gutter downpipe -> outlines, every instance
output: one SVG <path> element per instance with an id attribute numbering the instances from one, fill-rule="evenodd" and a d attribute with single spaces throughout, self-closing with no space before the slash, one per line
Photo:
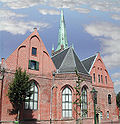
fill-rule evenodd
<path id="1" fill-rule="evenodd" d="M 52 76 L 53 76 L 51 89 L 51 93 L 50 104 L 50 124 L 52 124 L 52 102 L 53 94 L 54 82 L 55 76 L 55 72 L 53 72 Z"/>

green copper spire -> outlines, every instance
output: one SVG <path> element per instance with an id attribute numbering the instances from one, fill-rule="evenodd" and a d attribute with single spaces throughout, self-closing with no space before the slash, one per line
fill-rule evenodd
<path id="1" fill-rule="evenodd" d="M 56 50 L 54 51 L 57 51 L 61 49 L 61 47 L 62 45 L 65 50 L 65 48 L 69 48 L 68 47 L 67 35 L 66 30 L 64 17 L 63 10 L 61 10 L 61 14 L 60 23 L 59 33 L 58 38 L 58 45 Z"/>

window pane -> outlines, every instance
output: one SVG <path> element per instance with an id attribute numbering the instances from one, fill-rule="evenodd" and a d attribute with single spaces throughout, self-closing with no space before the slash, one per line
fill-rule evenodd
<path id="1" fill-rule="evenodd" d="M 103 76 L 101 74 L 101 81 L 103 84 Z"/>
<path id="2" fill-rule="evenodd" d="M 28 102 L 25 102 L 25 109 L 28 109 Z"/>
<path id="3" fill-rule="evenodd" d="M 38 96 L 37 95 L 39 94 L 35 93 L 34 96 L 34 100 L 37 101 L 38 100 Z"/>
<path id="4" fill-rule="evenodd" d="M 32 47 L 32 55 L 36 55 L 37 49 L 37 48 Z"/>
<path id="5" fill-rule="evenodd" d="M 95 83 L 95 73 L 93 73 L 93 79 Z"/>
<path id="6" fill-rule="evenodd" d="M 66 117 L 69 117 L 69 113 L 70 112 L 66 111 Z"/>
<path id="7" fill-rule="evenodd" d="M 34 102 L 34 109 L 37 109 L 37 102 Z"/>
<path id="8" fill-rule="evenodd" d="M 69 111 L 69 117 L 72 117 L 72 111 Z"/>
<path id="9" fill-rule="evenodd" d="M 33 109 L 33 102 L 30 102 L 29 106 L 30 104 L 29 108 L 32 109 Z"/>
<path id="10" fill-rule="evenodd" d="M 100 75 L 98 75 L 98 81 L 100 84 Z"/>
<path id="11" fill-rule="evenodd" d="M 66 88 L 66 94 L 69 94 L 69 90 L 70 89 Z"/>
<path id="12" fill-rule="evenodd" d="M 63 117 L 65 117 L 65 111 L 63 111 Z"/>
<path id="13" fill-rule="evenodd" d="M 107 111 L 107 118 L 109 118 L 109 111 Z"/>
<path id="14" fill-rule="evenodd" d="M 32 101 L 33 99 L 33 93 L 30 98 Z"/>
<path id="15" fill-rule="evenodd" d="M 72 102 L 72 95 L 69 95 L 69 102 Z"/>
<path id="16" fill-rule="evenodd" d="M 107 76 L 105 76 L 105 81 L 107 85 Z"/>
<path id="17" fill-rule="evenodd" d="M 111 104 L 111 95 L 109 93 L 108 98 L 108 104 Z"/>
<path id="18" fill-rule="evenodd" d="M 37 86 L 34 86 L 34 92 L 38 92 L 38 90 Z"/>
<path id="19" fill-rule="evenodd" d="M 65 103 L 62 104 L 62 109 L 63 109 L 67 108 L 65 107 Z"/>
<path id="20" fill-rule="evenodd" d="M 62 101 L 65 102 L 65 95 L 62 96 Z"/>
<path id="21" fill-rule="evenodd" d="M 69 105 L 70 104 L 66 103 L 66 109 L 68 109 Z"/>
<path id="22" fill-rule="evenodd" d="M 62 93 L 62 94 L 66 94 L 65 91 L 66 93 L 65 88 Z"/>
<path id="23" fill-rule="evenodd" d="M 66 95 L 66 101 L 68 101 L 68 95 Z"/>
<path id="24" fill-rule="evenodd" d="M 31 61 L 31 69 L 34 69 L 35 71 L 36 66 L 36 62 L 35 61 Z"/>
<path id="25" fill-rule="evenodd" d="M 71 90 L 69 88 L 68 91 L 69 89 L 69 94 L 71 94 Z"/>
<path id="26" fill-rule="evenodd" d="M 72 109 L 72 103 L 69 103 L 69 109 Z"/>

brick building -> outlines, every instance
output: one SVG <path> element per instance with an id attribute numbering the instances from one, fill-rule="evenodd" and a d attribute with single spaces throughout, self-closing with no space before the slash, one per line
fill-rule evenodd
<path id="1" fill-rule="evenodd" d="M 11 82 L 14 76 L 15 71 L 17 67 L 22 67 L 23 70 L 26 70 L 30 77 L 31 82 L 33 86 L 32 91 L 33 89 L 34 93 L 30 98 L 30 102 L 26 101 L 23 109 L 21 112 L 21 120 L 25 122 L 22 123 L 31 124 L 37 123 L 46 124 L 50 123 L 59 124 L 65 124 L 67 123 L 72 124 L 76 124 L 76 120 L 80 118 L 74 109 L 75 108 L 81 112 L 82 119 L 83 123 L 88 124 L 86 123 L 93 124 L 94 122 L 94 108 L 91 91 L 94 87 L 97 92 L 96 102 L 96 112 L 97 122 L 106 123 L 104 122 L 118 121 L 116 102 L 116 96 L 114 92 L 114 88 L 113 83 L 111 79 L 99 53 L 81 61 L 77 55 L 73 47 L 68 47 L 67 35 L 66 30 L 64 18 L 63 11 L 61 11 L 60 27 L 59 32 L 57 49 L 52 48 L 52 57 L 49 56 L 48 52 L 45 47 L 44 44 L 39 35 L 35 27 L 33 34 L 32 32 L 29 37 L 24 41 L 22 43 L 6 60 L 2 59 L 1 67 L 0 86 L 1 90 L 0 95 L 0 121 L 8 121 L 15 120 L 16 115 L 12 115 L 8 112 L 11 108 L 12 110 L 12 106 L 7 96 L 6 96 L 9 83 Z M 84 92 L 84 94 L 81 98 L 82 103 L 81 104 L 81 108 L 80 110 L 76 108 L 76 105 L 72 104 L 76 97 L 75 93 L 76 93 L 75 89 L 77 77 L 75 73 L 75 69 L 77 69 L 80 76 L 84 80 L 81 85 L 81 92 Z M 3 68 L 6 70 L 2 73 Z M 86 113 L 83 112 L 86 111 Z"/>

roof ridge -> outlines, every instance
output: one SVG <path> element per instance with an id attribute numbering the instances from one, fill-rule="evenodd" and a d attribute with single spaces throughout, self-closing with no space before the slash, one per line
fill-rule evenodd
<path id="1" fill-rule="evenodd" d="M 75 52 L 74 50 L 74 52 L 79 60 L 83 67 L 87 73 L 88 75 L 89 73 L 88 72 L 81 61 L 80 60 L 78 56 Z"/>
<path id="2" fill-rule="evenodd" d="M 97 57 L 95 57 L 93 62 L 89 70 L 89 74 L 91 70 L 98 56 L 98 52 L 96 56 Z"/>
<path id="3" fill-rule="evenodd" d="M 67 48 L 66 48 L 63 50 L 57 53 L 50 58 L 52 58 L 56 56 L 57 55 L 58 55 L 71 47 L 71 46 Z"/>
<path id="4" fill-rule="evenodd" d="M 98 53 L 95 54 L 90 56 L 86 58 L 81 60 L 81 62 L 85 60 L 90 59 L 90 58 L 98 55 Z"/>
<path id="5" fill-rule="evenodd" d="M 71 48 L 70 46 L 61 64 L 58 70 L 61 68 L 64 62 L 65 60 L 66 62 L 66 59 L 70 50 L 71 50 Z"/>

